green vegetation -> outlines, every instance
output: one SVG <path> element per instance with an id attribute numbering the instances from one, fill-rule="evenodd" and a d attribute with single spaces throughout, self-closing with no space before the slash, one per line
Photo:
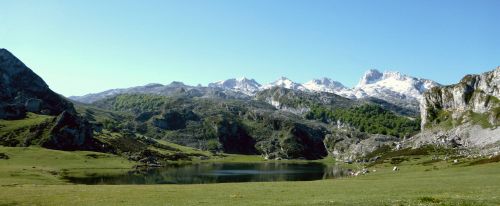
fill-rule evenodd
<path id="1" fill-rule="evenodd" d="M 385 145 L 380 147 L 371 153 L 365 156 L 365 159 L 371 159 L 376 158 L 374 162 L 369 163 L 368 165 L 371 166 L 388 162 L 393 165 L 397 165 L 412 158 L 416 158 L 420 159 L 421 156 L 428 157 L 432 157 L 434 158 L 418 163 L 419 164 L 426 165 L 430 165 L 433 163 L 441 161 L 438 157 L 442 156 L 449 157 L 454 157 L 459 153 L 454 149 L 448 148 L 431 145 L 425 145 L 415 149 L 411 148 L 407 148 L 399 150 L 393 150 L 389 145 Z"/>
<path id="2" fill-rule="evenodd" d="M 318 159 L 327 155 L 321 142 L 327 129 L 324 124 L 314 121 L 308 121 L 298 116 L 280 112 L 270 105 L 260 101 L 210 98 L 187 98 L 180 96 L 167 97 L 149 94 L 135 94 L 131 95 L 122 95 L 97 102 L 93 105 L 100 108 L 93 112 L 91 107 L 86 113 L 111 116 L 99 110 L 118 112 L 128 117 L 120 119 L 108 118 L 94 118 L 101 119 L 104 130 L 114 133 L 121 133 L 125 136 L 143 136 L 158 140 L 162 140 L 215 153 L 247 154 L 251 155 L 268 153 L 257 146 L 257 144 L 271 150 L 278 148 L 286 148 L 284 152 L 277 154 L 273 154 L 273 158 L 297 158 Z M 274 145 L 268 144 L 275 140 L 279 143 Z"/>
<path id="3" fill-rule="evenodd" d="M 480 113 L 470 112 L 470 118 L 472 123 L 475 124 L 479 125 L 483 128 L 492 128 L 493 126 L 489 121 L 489 114 L 487 113 L 482 114 Z"/>
<path id="4" fill-rule="evenodd" d="M 48 120 L 52 120 L 54 118 L 53 116 L 41 115 L 32 113 L 28 113 L 26 118 L 18 120 L 6 120 L 0 119 L 0 135 L 4 135 L 8 133 L 29 127 L 40 124 Z"/>
<path id="5" fill-rule="evenodd" d="M 452 116 L 451 112 L 444 110 L 439 110 L 438 114 L 437 112 L 437 116 L 434 120 L 434 123 L 438 125 L 442 128 L 446 129 L 450 129 L 454 127 L 454 125 L 460 124 L 452 118 Z"/>
<path id="6" fill-rule="evenodd" d="M 129 112 L 137 114 L 142 113 L 148 111 L 156 111 L 164 106 L 169 98 L 162 96 L 157 95 L 141 94 L 122 94 L 110 99 L 106 99 L 96 103 L 98 106 L 112 110 L 117 111 Z"/>
<path id="7" fill-rule="evenodd" d="M 129 120 L 133 118 L 132 116 L 126 113 L 122 112 L 105 110 L 91 105 L 87 105 L 78 103 L 75 103 L 75 108 L 78 113 L 78 114 L 82 115 L 85 119 L 93 123 L 113 122 L 113 123 L 117 124 L 122 121 L 125 120 Z"/>
<path id="8" fill-rule="evenodd" d="M 306 117 L 310 119 L 318 119 L 327 122 L 336 122 L 337 120 L 359 129 L 360 131 L 375 134 L 385 134 L 400 137 L 409 136 L 420 130 L 420 123 L 419 119 L 412 119 L 405 117 L 399 116 L 390 111 L 386 110 L 379 106 L 370 104 L 366 104 L 364 105 L 355 107 L 348 109 L 336 109 L 332 110 L 321 106 L 312 107 L 310 112 Z"/>
<path id="9" fill-rule="evenodd" d="M 43 140 L 48 138 L 51 123 L 54 118 L 53 116 L 41 115 L 32 113 L 28 113 L 24 119 L 16 120 L 4 120 L 0 119 L 0 145 L 9 146 L 20 146 L 22 145 L 27 146 L 32 145 L 36 145 L 40 144 Z"/>
<path id="10" fill-rule="evenodd" d="M 71 185 L 59 178 L 64 174 L 79 175 L 90 175 L 96 172 L 113 172 L 113 168 L 130 168 L 131 163 L 119 157 L 107 154 L 88 152 L 69 152 L 49 150 L 40 148 L 14 148 L 0 147 L 0 152 L 8 154 L 12 159 L 6 160 L 0 159 L 0 205 L 166 205 L 311 205 L 496 205 L 500 204 L 500 175 L 500 162 L 491 162 L 468 167 L 474 160 L 460 159 L 461 164 L 452 164 L 452 162 L 441 160 L 425 165 L 421 163 L 431 160 L 429 155 L 419 155 L 403 156 L 408 159 L 398 164 L 400 171 L 394 172 L 389 162 L 377 164 L 369 169 L 371 173 L 363 176 L 315 181 L 299 182 L 265 182 L 186 185 Z"/>

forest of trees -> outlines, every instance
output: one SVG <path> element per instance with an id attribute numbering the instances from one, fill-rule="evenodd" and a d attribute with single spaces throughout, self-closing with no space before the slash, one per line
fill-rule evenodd
<path id="1" fill-rule="evenodd" d="M 307 116 L 308 119 L 315 119 L 320 120 L 326 123 L 331 122 L 335 123 L 339 120 L 344 123 L 356 128 L 360 131 L 375 134 L 382 134 L 403 137 L 412 135 L 420 130 L 420 118 L 410 118 L 396 115 L 396 114 L 377 105 L 366 104 L 361 106 L 355 107 L 348 109 L 330 109 L 320 106 L 313 106 Z"/>

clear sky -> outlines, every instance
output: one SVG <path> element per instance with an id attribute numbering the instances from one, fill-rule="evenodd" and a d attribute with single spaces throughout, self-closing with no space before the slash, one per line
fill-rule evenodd
<path id="1" fill-rule="evenodd" d="M 500 0 L 368 0 L 364 1 L 348 0 L 343 1 L 327 0 L 189 0 L 168 1 L 84 0 L 53 1 L 0 0 L 0 46 L 11 51 L 44 79 L 52 89 L 64 95 L 79 95 L 114 88 L 136 86 L 154 82 L 166 84 L 175 80 L 195 85 L 199 83 L 203 84 L 232 77 L 248 76 L 262 83 L 270 82 L 283 75 L 297 82 L 305 82 L 313 78 L 328 77 L 339 81 L 348 86 L 354 86 L 365 71 L 374 68 L 381 70 L 393 70 L 414 76 L 432 79 L 444 84 L 454 83 L 466 74 L 484 72 L 500 65 Z"/>

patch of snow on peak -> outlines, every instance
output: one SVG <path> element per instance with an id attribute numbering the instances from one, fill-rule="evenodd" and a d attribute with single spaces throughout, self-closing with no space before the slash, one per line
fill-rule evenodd
<path id="1" fill-rule="evenodd" d="M 262 89 L 268 89 L 274 87 L 280 87 L 288 89 L 296 90 L 300 90 L 305 91 L 306 89 L 302 84 L 296 83 L 289 79 L 285 77 L 280 77 L 280 78 L 273 82 L 269 84 L 262 86 Z"/>
<path id="2" fill-rule="evenodd" d="M 329 78 L 323 77 L 325 78 L 318 79 L 314 79 L 303 84 L 303 85 L 306 89 L 310 91 L 321 92 L 325 92 L 332 93 L 349 98 L 356 98 L 353 94 L 352 90 L 346 87 L 342 84 Z"/>
<path id="3" fill-rule="evenodd" d="M 258 92 L 261 85 L 253 79 L 249 79 L 245 77 L 242 77 L 238 78 L 233 78 L 216 82 L 215 83 L 211 83 L 207 86 L 211 87 L 215 87 L 236 91 L 241 92 L 248 95 L 253 95 L 257 92 Z"/>
<path id="4" fill-rule="evenodd" d="M 374 83 L 378 81 L 382 78 L 383 78 L 383 74 L 379 71 L 375 69 L 371 69 L 366 72 L 365 73 L 361 79 L 358 85 L 358 87 L 363 85 L 370 84 Z"/>
<path id="5" fill-rule="evenodd" d="M 365 74 L 361 79 L 357 86 L 354 88 L 355 92 L 355 96 L 358 98 L 369 97 L 367 96 L 380 98 L 389 97 L 399 99 L 415 99 L 419 100 L 424 92 L 429 89 L 435 86 L 438 86 L 439 84 L 435 82 L 430 80 L 417 78 L 402 74 L 398 72 L 387 71 L 382 73 L 377 70 L 368 70 Z"/>

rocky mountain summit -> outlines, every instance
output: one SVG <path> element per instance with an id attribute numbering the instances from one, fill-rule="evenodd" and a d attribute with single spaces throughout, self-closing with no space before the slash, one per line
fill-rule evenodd
<path id="1" fill-rule="evenodd" d="M 368 70 L 361 79 L 357 86 L 353 89 L 351 95 L 352 95 L 359 99 L 373 97 L 384 100 L 391 103 L 411 109 L 418 111 L 419 106 L 419 102 L 424 92 L 440 84 L 430 80 L 417 78 L 402 74 L 398 72 L 384 72 L 382 73 L 377 70 Z"/>
<path id="2" fill-rule="evenodd" d="M 494 70 L 478 75 L 467 75 L 457 84 L 441 87 L 436 87 L 424 93 L 421 103 L 421 123 L 422 133 L 413 138 L 416 145 L 429 143 L 434 144 L 442 144 L 479 150 L 477 152 L 484 153 L 500 150 L 500 114 L 500 66 Z"/>
<path id="3" fill-rule="evenodd" d="M 377 70 L 368 70 L 365 74 L 361 79 L 357 86 L 354 88 L 354 92 L 357 98 L 370 97 L 377 97 L 382 98 L 387 97 L 403 99 L 420 99 L 423 93 L 433 87 L 439 86 L 439 84 L 431 80 L 417 78 L 402 74 L 398 72 L 384 72 L 382 73 Z"/>

